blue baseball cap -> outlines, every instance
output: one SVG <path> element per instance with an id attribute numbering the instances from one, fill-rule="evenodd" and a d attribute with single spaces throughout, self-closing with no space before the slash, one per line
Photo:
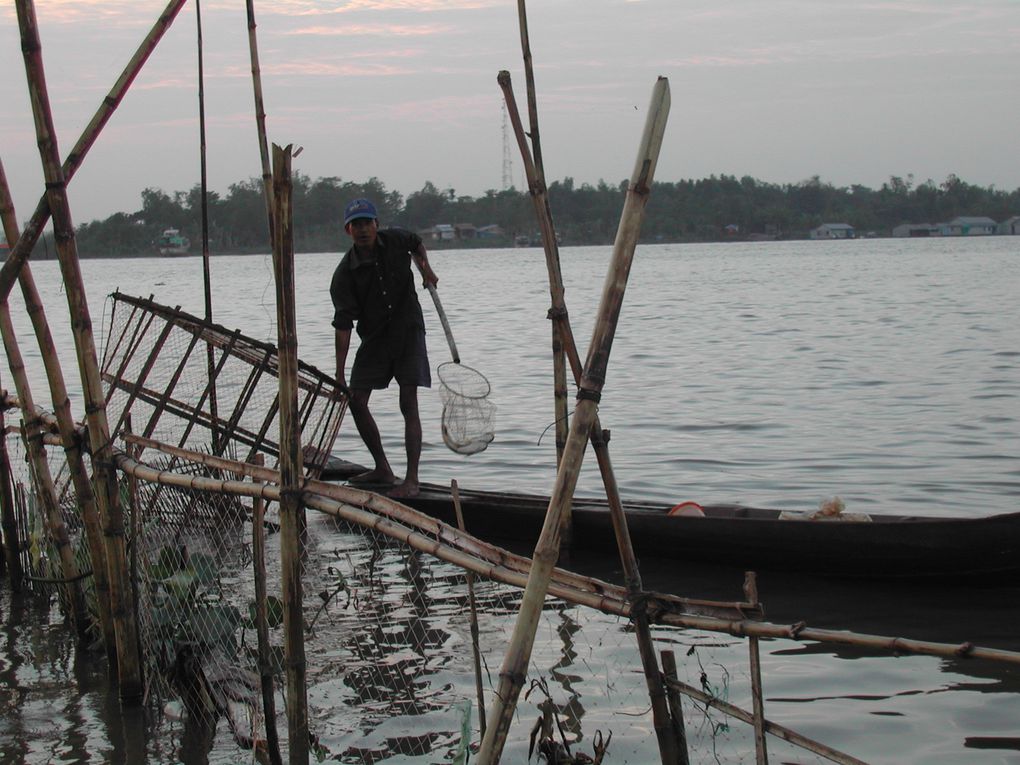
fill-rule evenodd
<path id="1" fill-rule="evenodd" d="M 366 218 L 377 219 L 378 217 L 376 209 L 372 202 L 367 199 L 359 198 L 348 203 L 344 212 L 344 224 L 345 228 L 353 219 Z"/>

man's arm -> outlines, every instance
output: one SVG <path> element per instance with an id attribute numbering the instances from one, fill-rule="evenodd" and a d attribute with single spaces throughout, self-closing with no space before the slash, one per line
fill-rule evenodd
<path id="1" fill-rule="evenodd" d="M 335 329 L 335 335 L 336 379 L 342 387 L 347 387 L 345 372 L 347 358 L 349 350 L 351 335 L 351 329 Z"/>
<path id="2" fill-rule="evenodd" d="M 423 243 L 419 243 L 416 251 L 412 253 L 412 257 L 415 263 L 422 275 L 426 285 L 432 285 L 434 288 L 438 283 L 438 277 L 432 269 L 427 257 L 427 252 Z"/>

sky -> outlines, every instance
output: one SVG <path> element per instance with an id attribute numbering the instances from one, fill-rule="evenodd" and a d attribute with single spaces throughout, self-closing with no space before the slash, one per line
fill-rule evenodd
<path id="1" fill-rule="evenodd" d="M 531 0 L 526 7 L 546 179 L 615 184 L 630 177 L 656 77 L 669 78 L 672 106 L 655 180 L 670 181 L 724 174 L 782 184 L 818 177 L 834 185 L 879 187 L 892 176 L 942 182 L 951 173 L 970 183 L 1010 190 L 1020 187 L 1020 0 Z M 406 197 L 429 183 L 468 197 L 525 183 L 515 141 L 505 125 L 497 73 L 507 69 L 526 120 L 526 87 L 516 0 L 254 0 L 269 142 L 302 148 L 292 167 L 312 179 L 332 176 L 359 183 L 374 177 Z M 140 209 L 145 187 L 184 192 L 200 182 L 196 5 L 189 1 L 157 48 L 69 186 L 72 216 L 76 224 Z M 62 154 L 71 148 L 166 5 L 148 0 L 36 0 L 50 102 Z M 244 1 L 201 0 L 208 188 L 225 196 L 231 184 L 261 176 Z M 0 4 L 0 153 L 20 220 L 27 220 L 44 190 L 13 0 Z"/>

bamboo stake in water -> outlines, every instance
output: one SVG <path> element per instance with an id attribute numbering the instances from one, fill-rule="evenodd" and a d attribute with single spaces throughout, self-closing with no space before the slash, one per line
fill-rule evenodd
<path id="1" fill-rule="evenodd" d="M 678 745 L 678 765 L 690 765 L 689 753 L 686 736 L 685 724 L 680 693 L 667 685 L 667 692 L 672 720 Z M 670 650 L 664 650 L 661 654 L 661 661 L 664 676 L 667 681 L 677 681 L 677 666 L 674 652 Z"/>
<path id="2" fill-rule="evenodd" d="M 19 593 L 23 590 L 23 572 L 20 559 L 20 537 L 15 509 L 12 482 L 12 476 L 7 441 L 4 407 L 0 404 L 0 524 L 2 524 L 5 562 L 12 592 Z"/>
<path id="3" fill-rule="evenodd" d="M 16 0 L 26 70 L 47 190 L 47 198 L 53 219 L 55 240 L 68 302 L 84 395 L 89 437 L 100 510 L 104 519 L 111 590 L 111 603 L 117 638 L 120 695 L 123 700 L 140 700 L 143 691 L 136 622 L 128 600 L 130 591 L 125 550 L 123 517 L 112 459 L 112 447 L 91 320 L 74 237 L 74 230 L 66 195 L 66 182 L 61 166 L 43 69 L 38 29 L 32 0 Z"/>
<path id="4" fill-rule="evenodd" d="M 662 140 L 669 108 L 668 80 L 660 78 L 655 86 L 637 160 L 628 190 L 595 328 L 578 396 L 578 403 L 542 531 L 534 555 L 534 561 L 511 642 L 501 670 L 499 686 L 479 755 L 479 762 L 488 765 L 498 762 L 513 718 L 518 696 L 525 680 L 536 631 L 553 569 L 558 556 L 560 523 L 562 510 L 572 497 L 604 382 L 610 352 L 634 251 Z"/>
<path id="5" fill-rule="evenodd" d="M 134 80 L 164 34 L 176 17 L 186 0 L 171 0 L 136 51 L 111 90 L 102 102 L 99 108 L 66 159 L 62 169 L 65 183 L 70 181 L 103 128 L 120 104 Z M 17 243 L 8 240 L 11 249 L 0 273 L 0 302 L 6 301 L 22 266 L 28 259 L 50 217 L 49 197 L 44 193 Z"/>
<path id="6" fill-rule="evenodd" d="M 85 465 L 82 451 L 70 405 L 65 379 L 40 296 L 29 264 L 25 261 L 18 276 L 26 309 L 33 326 L 47 378 L 54 414 L 63 445 L 66 462 L 82 517 L 88 543 L 99 624 L 108 660 L 115 666 L 117 660 L 116 639 L 110 604 L 110 588 L 106 554 L 101 522 L 92 486 Z M 0 161 L 0 220 L 8 242 L 18 241 L 19 234 L 13 201 L 3 166 Z"/>
<path id="7" fill-rule="evenodd" d="M 264 526 L 265 502 L 262 497 L 254 497 L 253 504 L 252 532 L 253 536 L 253 560 L 255 595 L 255 617 L 258 645 L 258 658 L 268 754 L 272 765 L 282 765 L 276 722 L 275 685 L 270 660 L 270 647 L 266 605 L 267 597 L 267 589 L 265 567 L 265 530 Z M 260 467 L 264 466 L 264 456 L 258 452 L 254 457 L 254 464 Z"/>
<path id="8" fill-rule="evenodd" d="M 472 642 L 477 701 L 481 735 L 484 737 L 486 726 L 485 709 L 481 665 L 480 645 L 477 609 L 474 590 L 474 575 L 469 570 L 466 574 L 468 590 L 470 618 L 470 631 Z M 459 489 L 456 480 L 451 480 L 451 490 L 458 527 L 460 531 L 465 532 L 465 525 L 461 507 Z"/>
<path id="9" fill-rule="evenodd" d="M 595 415 L 590 436 L 602 477 L 628 589 L 633 600 L 640 601 L 642 583 L 607 445 L 608 435 Z M 653 718 L 664 760 L 672 760 L 672 751 L 680 744 L 672 734 L 667 700 L 655 655 L 647 617 L 641 608 L 634 611 L 635 630 L 652 706 Z M 555 242 L 554 227 L 544 191 L 544 183 L 529 154 L 508 73 L 504 71 L 498 77 L 523 159 L 544 240 Z M 566 310 L 558 253 L 547 244 L 546 251 L 553 305 L 550 312 L 554 325 L 554 344 L 560 342 L 573 371 L 575 382 L 579 385 L 583 372 Z M 569 522 L 562 524 L 563 544 L 569 544 Z"/>
<path id="10" fill-rule="evenodd" d="M 275 216 L 273 259 L 276 289 L 279 360 L 279 406 L 280 438 L 282 587 L 283 591 L 289 756 L 290 765 L 306 765 L 309 754 L 309 734 L 307 710 L 306 665 L 304 638 L 301 547 L 306 535 L 306 520 L 301 498 L 300 427 L 297 402 L 297 347 L 292 224 L 291 147 L 282 148 L 273 144 Z"/>
<path id="11" fill-rule="evenodd" d="M 757 637 L 752 636 L 748 638 L 753 710 L 753 725 L 755 737 L 756 765 L 768 765 L 767 747 L 765 735 L 765 718 L 761 669 L 759 641 Z M 744 591 L 745 597 L 750 603 L 758 604 L 758 595 L 755 572 L 745 572 Z"/>

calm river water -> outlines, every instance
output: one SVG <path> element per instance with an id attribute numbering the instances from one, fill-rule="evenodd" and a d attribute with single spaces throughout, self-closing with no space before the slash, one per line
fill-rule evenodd
<path id="1" fill-rule="evenodd" d="M 634 261 L 600 408 L 623 497 L 669 501 L 732 502 L 806 510 L 839 495 L 850 511 L 975 516 L 1016 510 L 1020 489 L 1020 237 L 969 239 L 641 246 Z M 767 703 L 779 705 L 825 742 L 878 763 L 1020 763 L 1020 673 L 999 666 L 882 655 L 774 641 L 763 643 Z M 425 439 L 421 478 L 439 483 L 547 493 L 554 482 L 548 276 L 540 249 L 434 251 L 432 258 L 462 361 L 488 376 L 497 407 L 496 440 L 481 454 L 461 458 L 444 449 L 440 436 L 440 403 L 435 390 L 422 394 Z M 0 758 L 5 762 L 177 762 L 182 755 L 152 753 L 116 715 L 101 670 L 77 654 L 52 612 L 11 602 L 6 592 L 0 601 L 4 649 L 0 654 Z M 1020 649 L 1020 587 L 931 590 L 906 586 L 868 588 L 761 575 L 758 584 L 770 618 L 861 631 Z M 203 315 L 201 259 L 83 260 L 95 329 L 101 334 L 107 294 L 118 289 Z M 211 259 L 214 320 L 275 343 L 274 287 L 269 257 L 218 257 Z M 338 254 L 297 256 L 299 356 L 329 372 L 333 364 L 328 282 Z M 585 357 L 610 253 L 609 247 L 565 247 L 561 253 L 568 308 L 581 355 Z M 696 597 L 739 598 L 740 572 L 681 569 L 643 562 L 646 585 Z M 33 264 L 70 380 L 75 364 L 57 265 Z M 374 407 L 397 471 L 402 465 L 396 392 L 375 395 Z M 18 296 L 12 294 L 12 310 L 41 401 L 44 388 Z M 433 366 L 449 357 L 443 335 L 427 295 L 423 295 Z M 336 453 L 364 464 L 368 456 L 349 424 L 336 443 Z M 589 455 L 577 493 L 598 495 L 602 483 Z M 835 698 L 857 700 L 843 719 L 825 719 Z M 619 576 L 612 563 L 578 562 L 606 579 Z M 746 753 L 720 757 L 723 762 L 745 761 Z"/>

